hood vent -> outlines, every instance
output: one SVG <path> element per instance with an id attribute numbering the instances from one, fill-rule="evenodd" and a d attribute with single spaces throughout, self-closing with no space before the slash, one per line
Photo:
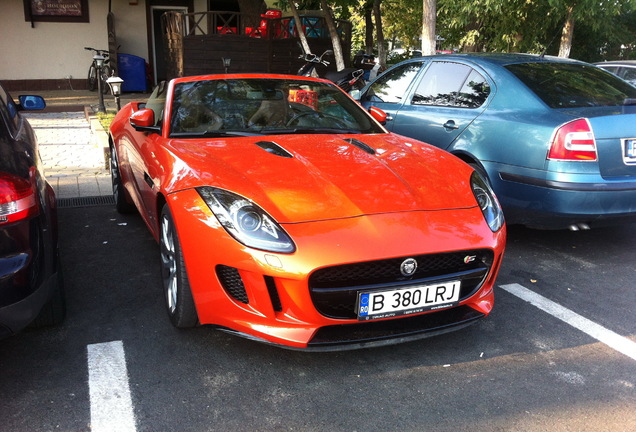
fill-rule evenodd
<path id="1" fill-rule="evenodd" d="M 351 138 L 349 139 L 344 139 L 346 142 L 361 149 L 362 150 L 372 155 L 376 154 L 374 149 L 368 145 L 356 139 Z"/>
<path id="2" fill-rule="evenodd" d="M 271 141 L 261 141 L 254 143 L 259 147 L 270 153 L 281 157 L 292 158 L 293 155 L 276 143 Z"/>

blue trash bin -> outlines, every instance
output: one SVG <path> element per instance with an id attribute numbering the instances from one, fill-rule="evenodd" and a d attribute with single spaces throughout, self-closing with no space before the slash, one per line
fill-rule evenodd
<path id="1" fill-rule="evenodd" d="M 118 54 L 118 76 L 123 79 L 122 91 L 137 92 L 147 92 L 146 73 L 146 64 L 144 59 L 135 55 L 125 54 Z"/>

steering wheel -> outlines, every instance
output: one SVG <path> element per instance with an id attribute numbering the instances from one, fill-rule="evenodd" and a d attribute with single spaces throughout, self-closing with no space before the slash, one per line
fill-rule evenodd
<path id="1" fill-rule="evenodd" d="M 326 119 L 334 122 L 338 128 L 346 128 L 345 124 L 342 120 L 335 116 L 316 111 L 311 110 L 309 111 L 304 111 L 294 115 L 286 124 L 287 127 L 291 126 L 295 123 L 297 123 L 299 119 L 310 115 L 322 120 L 322 119 Z M 322 126 L 331 126 L 329 125 L 319 125 Z"/>

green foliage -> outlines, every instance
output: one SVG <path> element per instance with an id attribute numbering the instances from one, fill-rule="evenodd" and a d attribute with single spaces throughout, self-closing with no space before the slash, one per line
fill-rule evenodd
<path id="1" fill-rule="evenodd" d="M 446 40 L 438 48 L 447 50 L 456 49 L 463 51 L 518 52 L 558 54 L 564 22 L 571 7 L 574 24 L 574 36 L 570 57 L 588 61 L 599 61 L 618 58 L 636 58 L 636 0 L 437 0 L 437 14 L 436 33 Z M 419 48 L 422 26 L 422 0 L 381 0 L 382 24 L 387 43 L 408 49 Z M 352 52 L 364 49 L 365 24 L 363 11 L 365 6 L 371 0 L 328 0 L 336 18 L 351 20 L 353 25 Z M 299 1 L 300 8 L 319 9 L 319 1 Z M 279 0 L 283 6 L 289 0 Z"/>
<path id="2" fill-rule="evenodd" d="M 97 112 L 96 115 L 98 120 L 102 126 L 104 130 L 109 130 L 111 124 L 116 114 L 116 113 L 112 111 L 105 112 L 107 113 Z"/>
<path id="3" fill-rule="evenodd" d="M 619 59 L 636 59 L 636 11 L 632 11 L 615 17 L 610 22 L 611 24 L 595 29 L 585 21 L 579 23 L 575 30 L 573 44 L 570 57 L 592 62 Z"/>
<path id="4" fill-rule="evenodd" d="M 387 65 L 391 65 L 396 64 L 404 60 L 411 58 L 413 54 L 410 50 L 407 50 L 401 53 L 396 53 L 394 52 L 389 54 L 387 58 Z"/>
<path id="5" fill-rule="evenodd" d="M 511 0 L 504 2 L 497 0 L 476 0 L 469 2 L 462 0 L 438 0 L 438 31 L 451 44 L 465 51 L 521 52 L 557 54 L 564 22 L 568 13 L 568 8 L 572 8 L 572 15 L 574 22 L 574 40 L 570 56 L 584 60 L 592 61 L 616 51 L 616 46 L 633 44 L 634 32 L 630 24 L 636 5 L 635 0 Z"/>

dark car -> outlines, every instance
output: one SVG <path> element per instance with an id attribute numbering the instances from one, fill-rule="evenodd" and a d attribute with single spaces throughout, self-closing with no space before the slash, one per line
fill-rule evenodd
<path id="1" fill-rule="evenodd" d="M 636 60 L 624 60 L 620 61 L 616 61 L 611 61 L 599 63 L 596 63 L 596 65 L 618 76 L 636 87 Z"/>
<path id="2" fill-rule="evenodd" d="M 14 334 L 31 324 L 35 326 L 53 325 L 62 321 L 65 314 L 65 307 L 58 256 L 58 237 L 55 193 L 44 177 L 35 135 L 29 123 L 20 115 L 20 111 L 43 109 L 46 103 L 40 96 L 20 96 L 17 105 L 0 84 L 0 338 Z"/>
<path id="3" fill-rule="evenodd" d="M 359 100 L 366 108 L 375 107 L 387 113 L 386 127 L 393 132 L 426 142 L 446 150 L 466 161 L 487 177 L 503 208 L 508 223 L 540 228 L 586 229 L 591 226 L 636 222 L 636 88 L 615 76 L 593 65 L 568 59 L 520 54 L 450 54 L 411 59 L 394 66 L 364 88 Z"/>

